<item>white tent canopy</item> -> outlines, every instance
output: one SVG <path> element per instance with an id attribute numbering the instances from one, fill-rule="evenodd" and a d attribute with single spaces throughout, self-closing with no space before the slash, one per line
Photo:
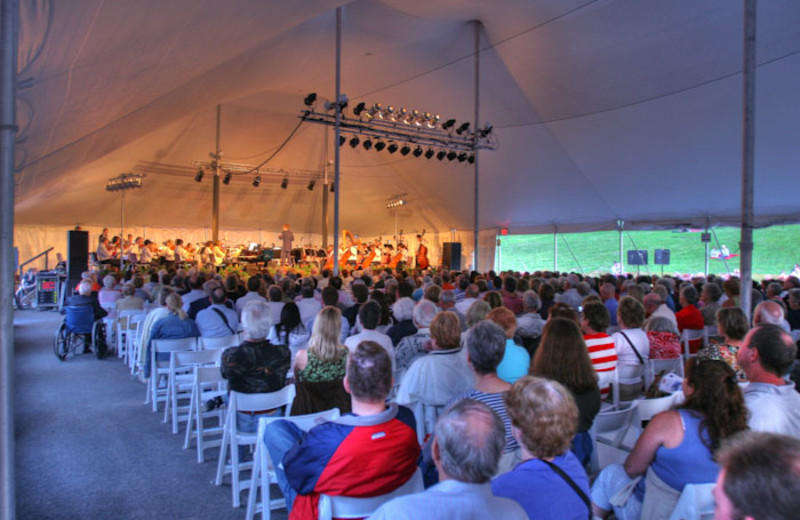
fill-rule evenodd
<path id="1" fill-rule="evenodd" d="M 222 147 L 224 161 L 258 164 L 273 154 L 297 126 L 305 95 L 314 91 L 323 99 L 334 98 L 335 7 L 342 6 L 342 89 L 353 107 L 360 101 L 434 112 L 463 122 L 474 119 L 475 22 L 480 21 L 480 125 L 491 122 L 500 147 L 480 153 L 480 230 L 508 227 L 514 232 L 581 231 L 613 228 L 619 219 L 631 227 L 734 225 L 740 222 L 743 18 L 740 1 L 439 0 L 276 1 L 155 0 L 62 2 L 57 0 L 21 1 L 18 118 L 16 218 L 17 226 L 115 226 L 119 221 L 119 194 L 104 191 L 107 179 L 125 171 L 147 172 L 143 188 L 128 193 L 126 223 L 139 228 L 202 228 L 211 224 L 211 178 L 195 183 L 193 161 L 207 160 L 215 145 L 216 105 L 222 105 Z M 450 229 L 473 230 L 473 166 L 467 163 L 431 160 L 343 146 L 342 151 L 341 226 L 364 236 L 393 235 L 396 214 L 384 206 L 392 193 L 408 193 L 409 205 L 401 211 L 401 226 L 408 233 L 425 229 L 447 242 Z M 755 212 L 757 225 L 800 220 L 800 205 L 796 192 L 800 154 L 800 1 L 772 0 L 758 3 Z M 221 190 L 220 229 L 277 231 L 287 221 L 298 232 L 319 234 L 322 229 L 321 188 L 310 191 L 290 174 L 288 189 L 282 190 L 279 176 L 264 175 L 260 188 L 251 186 L 251 175 L 237 176 Z M 321 172 L 333 155 L 333 132 L 320 125 L 303 124 L 266 167 Z"/>

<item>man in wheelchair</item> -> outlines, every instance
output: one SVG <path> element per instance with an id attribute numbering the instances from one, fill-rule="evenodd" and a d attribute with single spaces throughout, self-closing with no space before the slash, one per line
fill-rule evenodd
<path id="1" fill-rule="evenodd" d="M 61 314 L 65 314 L 65 319 L 56 334 L 56 355 L 63 360 L 68 354 L 76 349 L 79 344 L 83 344 L 83 353 L 90 353 L 92 345 L 99 360 L 106 354 L 107 348 L 105 330 L 103 319 L 109 313 L 100 306 L 96 296 L 92 295 L 92 283 L 84 279 L 78 286 L 78 294 L 68 297 Z"/>

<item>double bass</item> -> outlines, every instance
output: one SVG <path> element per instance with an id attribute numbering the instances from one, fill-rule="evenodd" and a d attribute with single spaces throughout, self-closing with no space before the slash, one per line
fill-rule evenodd
<path id="1" fill-rule="evenodd" d="M 416 236 L 420 243 L 416 255 L 416 260 L 417 268 L 422 269 L 426 269 L 431 266 L 429 260 L 427 256 L 428 252 L 428 248 L 424 245 L 423 238 L 425 233 L 425 229 L 423 229 L 422 233 Z"/>

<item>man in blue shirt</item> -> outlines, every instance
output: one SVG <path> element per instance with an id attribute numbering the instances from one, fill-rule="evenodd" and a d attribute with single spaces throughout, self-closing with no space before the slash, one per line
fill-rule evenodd
<path id="1" fill-rule="evenodd" d="M 197 313 L 196 323 L 202 337 L 220 337 L 232 335 L 238 333 L 239 323 L 239 319 L 235 310 L 229 308 L 225 305 L 226 297 L 226 293 L 222 287 L 216 287 L 211 293 L 211 306 Z"/>

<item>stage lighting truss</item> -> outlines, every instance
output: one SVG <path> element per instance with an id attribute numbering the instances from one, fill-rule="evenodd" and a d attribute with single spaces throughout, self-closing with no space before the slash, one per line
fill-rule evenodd
<path id="1" fill-rule="evenodd" d="M 342 134 L 339 139 L 340 147 L 347 143 L 355 150 L 360 145 L 366 150 L 374 149 L 377 153 L 385 149 L 390 153 L 400 152 L 403 156 L 424 157 L 428 159 L 435 157 L 440 161 L 446 157 L 451 161 L 474 163 L 475 151 L 480 150 L 496 150 L 498 145 L 491 123 L 475 130 L 468 121 L 459 123 L 454 119 L 443 120 L 439 114 L 377 103 L 370 105 L 360 101 L 351 111 L 345 111 L 348 105 L 347 95 L 342 95 L 338 103 L 324 102 L 325 112 L 316 110 L 318 103 L 307 104 L 299 117 L 305 122 L 332 126 L 336 124 L 336 109 L 340 110 L 340 127 Z"/>
<path id="2" fill-rule="evenodd" d="M 324 176 L 323 171 L 262 167 L 243 163 L 225 162 L 220 162 L 219 166 L 223 176 L 222 183 L 228 185 L 233 178 L 243 177 L 250 181 L 254 187 L 259 187 L 263 182 L 273 183 L 285 190 L 290 186 L 304 186 L 311 192 L 317 183 L 322 183 Z M 193 167 L 198 170 L 195 176 L 195 180 L 202 179 L 201 173 L 208 172 L 213 176 L 217 164 L 213 161 L 193 161 Z"/>
<path id="3" fill-rule="evenodd" d="M 408 204 L 407 193 L 403 193 L 401 194 L 397 194 L 393 195 L 387 200 L 386 207 L 388 209 L 394 209 L 399 208 Z"/>
<path id="4" fill-rule="evenodd" d="M 109 180 L 106 185 L 106 191 L 123 191 L 140 188 L 142 187 L 142 180 L 146 175 L 142 173 L 124 173 L 110 179 Z"/>

